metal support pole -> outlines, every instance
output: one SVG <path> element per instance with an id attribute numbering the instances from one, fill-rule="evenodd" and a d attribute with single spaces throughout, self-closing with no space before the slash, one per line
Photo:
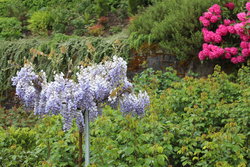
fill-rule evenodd
<path id="1" fill-rule="evenodd" d="M 90 165 L 90 152 L 89 147 L 90 149 L 89 133 L 89 111 L 85 110 L 84 115 L 85 127 L 84 131 L 85 135 L 85 167 L 88 167 L 86 166 Z"/>

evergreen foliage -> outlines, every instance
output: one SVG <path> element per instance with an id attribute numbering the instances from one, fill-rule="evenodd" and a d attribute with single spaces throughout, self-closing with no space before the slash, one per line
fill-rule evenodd
<path id="1" fill-rule="evenodd" d="M 48 31 L 52 29 L 52 25 L 53 19 L 51 13 L 48 11 L 36 11 L 38 12 L 34 12 L 31 17 L 28 21 L 30 24 L 28 26 L 29 30 L 31 30 L 34 35 L 37 34 L 44 35 L 48 35 L 49 32 Z"/>
<path id="2" fill-rule="evenodd" d="M 206 1 L 194 0 L 178 0 L 174 1 L 170 0 L 163 0 L 165 1 L 159 2 L 152 6 L 147 8 L 142 14 L 136 16 L 129 28 L 130 32 L 130 46 L 137 49 L 145 43 L 155 43 L 159 44 L 161 48 L 165 49 L 169 53 L 174 55 L 181 60 L 186 59 L 192 56 L 196 56 L 202 42 L 201 26 L 199 22 L 198 17 L 212 4 L 217 0 Z"/>

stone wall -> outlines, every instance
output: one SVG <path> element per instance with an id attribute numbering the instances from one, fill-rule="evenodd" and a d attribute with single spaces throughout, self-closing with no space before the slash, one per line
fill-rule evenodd
<path id="1" fill-rule="evenodd" d="M 135 74 L 140 72 L 144 70 L 142 69 L 148 68 L 152 68 L 155 70 L 162 70 L 164 71 L 166 67 L 172 67 L 177 70 L 178 75 L 181 76 L 185 76 L 189 73 L 192 72 L 196 74 L 200 77 L 203 77 L 213 73 L 214 68 L 217 63 L 219 65 L 223 68 L 221 69 L 227 73 L 230 73 L 234 71 L 237 67 L 231 63 L 223 60 L 207 60 L 203 62 L 202 62 L 196 57 L 193 58 L 185 61 L 181 61 L 177 60 L 176 56 L 168 54 L 163 51 L 155 46 L 152 46 L 151 49 L 145 50 L 142 52 L 131 51 L 132 57 L 129 61 L 128 66 L 128 74 L 129 78 L 132 78 Z"/>

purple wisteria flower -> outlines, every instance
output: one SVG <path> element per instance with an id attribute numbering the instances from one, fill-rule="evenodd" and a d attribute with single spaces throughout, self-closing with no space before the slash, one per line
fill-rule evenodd
<path id="1" fill-rule="evenodd" d="M 39 83 L 39 76 L 32 70 L 34 70 L 32 66 L 33 65 L 27 64 L 17 73 L 17 76 L 12 78 L 12 82 L 13 86 L 16 86 L 16 93 L 22 100 L 27 107 L 34 107 L 36 100 L 38 100 L 40 91 L 41 90 L 37 87 L 35 87 L 35 84 L 38 84 L 38 86 L 42 83 Z"/>
<path id="2" fill-rule="evenodd" d="M 138 96 L 137 96 L 134 94 L 126 94 L 122 96 L 124 96 L 120 101 L 120 106 L 121 112 L 127 114 L 132 112 L 133 116 L 134 114 L 141 115 L 145 113 L 145 108 L 149 106 L 150 100 L 148 94 L 145 92 L 139 92 Z"/>
<path id="3" fill-rule="evenodd" d="M 84 126 L 84 121 L 83 112 L 88 111 L 91 119 L 95 118 L 101 114 L 102 107 L 107 104 L 113 107 L 120 106 L 121 112 L 141 115 L 145 112 L 145 108 L 149 105 L 149 97 L 146 92 L 140 92 L 137 96 L 132 92 L 133 85 L 128 80 L 126 75 L 127 71 L 127 63 L 121 58 L 114 56 L 112 61 L 106 61 L 106 62 L 84 68 L 80 66 L 78 74 L 76 74 L 77 78 L 76 82 L 70 79 L 65 78 L 63 74 L 56 74 L 53 82 L 47 82 L 45 73 L 41 72 L 39 75 L 35 74 L 33 67 L 29 64 L 25 65 L 17 74 L 18 75 L 12 78 L 13 85 L 16 86 L 16 94 L 24 101 L 25 105 L 33 108 L 36 115 L 62 115 L 64 123 L 63 129 L 66 130 L 70 129 L 72 125 L 72 121 L 75 120 L 80 130 L 83 130 Z"/>

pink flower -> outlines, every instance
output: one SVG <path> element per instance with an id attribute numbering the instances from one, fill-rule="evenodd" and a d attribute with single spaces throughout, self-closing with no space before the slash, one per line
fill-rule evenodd
<path id="1" fill-rule="evenodd" d="M 245 60 L 243 56 L 239 56 L 238 55 L 237 60 L 239 63 L 243 63 Z"/>
<path id="2" fill-rule="evenodd" d="M 210 53 L 211 52 L 207 49 L 204 49 L 203 52 L 204 55 L 208 56 Z"/>
<path id="3" fill-rule="evenodd" d="M 247 49 L 242 49 L 242 53 L 241 51 L 243 57 L 248 57 L 249 55 L 249 50 Z"/>
<path id="4" fill-rule="evenodd" d="M 206 19 L 209 19 L 214 15 L 210 12 L 204 12 L 203 14 Z"/>
<path id="5" fill-rule="evenodd" d="M 227 59 L 231 59 L 231 54 L 229 53 L 225 53 L 225 58 Z"/>
<path id="6" fill-rule="evenodd" d="M 215 43 L 219 43 L 223 40 L 222 39 L 221 35 L 217 34 L 215 34 L 214 37 L 214 41 Z"/>
<path id="7" fill-rule="evenodd" d="M 238 62 L 237 58 L 236 57 L 232 57 L 234 58 L 231 58 L 231 62 L 234 64 L 237 64 Z"/>
<path id="8" fill-rule="evenodd" d="M 248 43 L 243 41 L 240 43 L 240 47 L 243 49 L 247 49 L 248 47 Z"/>
<path id="9" fill-rule="evenodd" d="M 218 4 L 214 4 L 213 6 L 208 9 L 209 11 L 216 14 L 216 15 L 220 15 L 221 14 L 221 10 L 219 5 Z"/>
<path id="10" fill-rule="evenodd" d="M 217 56 L 215 52 L 210 52 L 209 57 L 209 59 L 213 59 L 217 58 Z"/>
<path id="11" fill-rule="evenodd" d="M 202 29 L 202 30 L 204 41 L 208 43 L 212 41 L 213 39 L 213 32 L 209 31 L 205 28 Z"/>
<path id="12" fill-rule="evenodd" d="M 244 33 L 244 28 L 243 30 L 244 24 L 242 23 L 238 23 L 234 25 L 234 28 L 237 34 Z"/>
<path id="13" fill-rule="evenodd" d="M 219 24 L 218 30 L 217 28 L 216 33 L 222 36 L 223 36 L 227 35 L 228 31 L 227 27 L 226 26 L 221 24 L 220 26 Z"/>
<path id="14" fill-rule="evenodd" d="M 232 34 L 236 33 L 235 28 L 234 30 L 234 26 L 227 26 L 228 32 Z"/>
<path id="15" fill-rule="evenodd" d="M 201 21 L 204 27 L 208 27 L 210 25 L 210 21 L 205 18 L 206 17 L 200 16 L 199 20 Z"/>
<path id="16" fill-rule="evenodd" d="M 225 48 L 225 50 L 227 53 L 231 53 L 231 48 L 227 48 L 229 47 Z"/>
<path id="17" fill-rule="evenodd" d="M 249 12 L 250 10 L 250 2 L 247 2 L 246 4 L 246 8 Z"/>
<path id="18" fill-rule="evenodd" d="M 200 16 L 199 19 L 200 23 L 201 22 L 205 19 L 207 19 L 203 16 Z"/>
<path id="19" fill-rule="evenodd" d="M 224 20 L 224 25 L 229 26 L 231 24 L 231 20 L 227 19 Z"/>
<path id="20" fill-rule="evenodd" d="M 237 18 L 241 21 L 246 21 L 246 16 L 247 16 L 245 12 L 242 12 L 237 14 Z"/>
<path id="21" fill-rule="evenodd" d="M 208 48 L 208 44 L 207 43 L 203 43 L 202 47 L 203 49 L 207 49 Z"/>
<path id="22" fill-rule="evenodd" d="M 216 54 L 217 52 L 219 56 L 222 56 L 224 53 L 225 52 L 223 48 L 218 48 L 216 52 Z"/>
<path id="23" fill-rule="evenodd" d="M 237 55 L 238 53 L 238 48 L 234 47 L 231 47 L 230 49 L 230 53 L 233 55 Z"/>
<path id="24" fill-rule="evenodd" d="M 208 43 L 211 42 L 211 39 L 209 35 L 204 35 L 204 41 Z"/>
<path id="25" fill-rule="evenodd" d="M 210 48 L 212 51 L 216 51 L 219 47 L 215 45 L 212 45 L 211 43 Z"/>
<path id="26" fill-rule="evenodd" d="M 214 23 L 215 23 L 219 20 L 217 16 L 212 16 L 210 19 L 211 22 Z"/>
<path id="27" fill-rule="evenodd" d="M 243 35 L 240 37 L 242 40 L 243 41 L 248 41 L 249 40 L 249 36 L 247 35 Z"/>
<path id="28" fill-rule="evenodd" d="M 200 51 L 198 55 L 198 56 L 201 61 L 205 60 L 206 56 L 207 55 L 204 55 L 203 51 Z"/>
<path id="29" fill-rule="evenodd" d="M 202 28 L 202 33 L 204 34 L 208 32 L 208 29 L 206 28 Z"/>
<path id="30" fill-rule="evenodd" d="M 224 5 L 224 6 L 231 10 L 232 10 L 236 7 L 235 6 L 233 2 L 230 2 Z"/>

